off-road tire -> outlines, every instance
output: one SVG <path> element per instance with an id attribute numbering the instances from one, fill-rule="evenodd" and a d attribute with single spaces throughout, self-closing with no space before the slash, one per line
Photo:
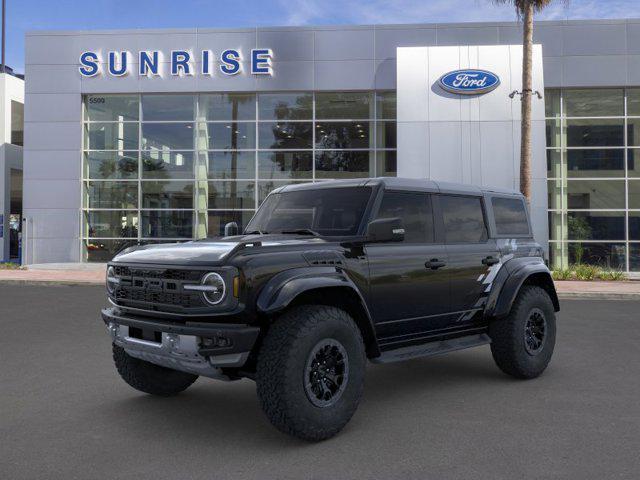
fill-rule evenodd
<path id="1" fill-rule="evenodd" d="M 353 319 L 344 311 L 335 307 L 319 305 L 302 305 L 287 311 L 272 324 L 261 347 L 257 364 L 256 384 L 259 401 L 267 417 L 276 428 L 285 433 L 307 441 L 320 441 L 334 436 L 348 423 L 357 408 L 363 391 L 366 362 L 365 350 L 361 334 Z M 313 404 L 305 387 L 306 369 L 315 347 L 328 339 L 339 342 L 344 348 L 348 361 L 348 375 L 344 389 L 332 405 L 320 407 Z"/>
<path id="2" fill-rule="evenodd" d="M 492 339 L 491 350 L 494 359 L 497 365 L 504 373 L 520 379 L 532 379 L 543 373 L 550 361 L 554 350 L 556 333 L 556 323 L 554 306 L 547 292 L 538 286 L 525 285 L 520 290 L 513 304 L 510 312 L 506 317 L 494 320 L 489 327 L 489 335 Z M 528 352 L 525 343 L 525 326 L 530 314 L 536 310 L 542 314 L 546 323 L 545 332 L 545 339 L 538 353 L 533 355 Z"/>
<path id="3" fill-rule="evenodd" d="M 160 396 L 170 396 L 175 395 L 185 390 L 197 380 L 198 376 L 191 374 L 174 370 L 150 363 L 133 357 L 127 354 L 123 348 L 113 344 L 113 356 L 117 371 L 124 380 L 128 384 L 135 389 L 150 394 Z"/>

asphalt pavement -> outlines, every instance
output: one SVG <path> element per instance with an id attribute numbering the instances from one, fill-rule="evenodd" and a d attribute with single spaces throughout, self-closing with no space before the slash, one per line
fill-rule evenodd
<path id="1" fill-rule="evenodd" d="M 286 437 L 271 427 L 259 408 L 253 381 L 245 380 L 228 384 L 202 378 L 185 393 L 172 398 L 155 398 L 133 390 L 119 378 L 112 364 L 109 339 L 98 313 L 104 302 L 103 287 L 63 286 L 21 286 L 0 284 L 0 478 L 5 479 L 281 479 L 532 479 L 581 479 L 640 478 L 640 302 L 567 300 L 562 303 L 555 356 L 545 375 L 533 381 L 516 381 L 504 375 L 494 366 L 488 347 L 396 364 L 369 366 L 363 402 L 341 435 L 316 445 Z"/>

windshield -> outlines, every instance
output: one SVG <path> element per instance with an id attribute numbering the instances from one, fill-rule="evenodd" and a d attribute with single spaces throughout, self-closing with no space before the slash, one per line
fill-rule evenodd
<path id="1" fill-rule="evenodd" d="M 324 236 L 351 236 L 356 235 L 372 191 L 371 187 L 340 187 L 336 188 L 323 188 L 285 192 L 269 195 L 252 220 L 245 229 L 245 233 L 297 233 L 318 234 Z"/>

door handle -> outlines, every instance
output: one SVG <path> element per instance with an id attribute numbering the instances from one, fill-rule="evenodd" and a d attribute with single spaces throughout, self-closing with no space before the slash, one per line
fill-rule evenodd
<path id="1" fill-rule="evenodd" d="M 446 263 L 438 260 L 439 259 L 435 258 L 430 260 L 425 263 L 425 267 L 434 270 L 436 270 L 445 266 L 446 266 Z"/>
<path id="2" fill-rule="evenodd" d="M 489 266 L 495 265 L 495 264 L 499 263 L 500 260 L 491 256 L 488 256 L 482 259 L 482 264 Z"/>

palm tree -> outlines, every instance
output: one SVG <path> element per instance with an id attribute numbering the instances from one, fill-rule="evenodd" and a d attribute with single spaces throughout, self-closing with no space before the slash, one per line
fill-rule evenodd
<path id="1" fill-rule="evenodd" d="M 512 4 L 515 8 L 519 19 L 523 20 L 523 56 L 521 106 L 521 153 L 520 176 L 520 190 L 530 204 L 531 197 L 531 107 L 532 85 L 532 55 L 533 33 L 533 21 L 534 13 L 542 10 L 554 0 L 492 0 L 497 4 Z"/>

